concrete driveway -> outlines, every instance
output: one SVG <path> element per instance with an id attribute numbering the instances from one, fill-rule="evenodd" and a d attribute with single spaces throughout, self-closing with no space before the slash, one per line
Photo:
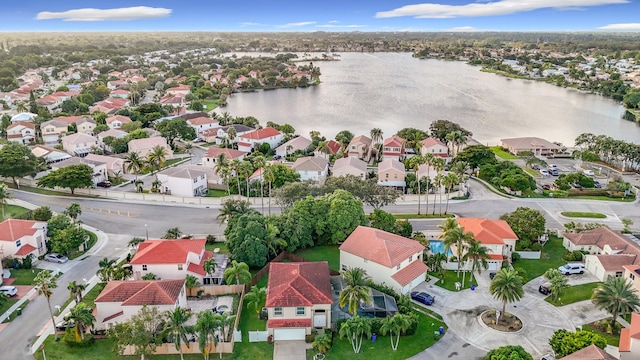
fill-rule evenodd
<path id="1" fill-rule="evenodd" d="M 306 360 L 306 353 L 307 345 L 305 341 L 276 341 L 274 344 L 274 349 L 273 360 Z"/>

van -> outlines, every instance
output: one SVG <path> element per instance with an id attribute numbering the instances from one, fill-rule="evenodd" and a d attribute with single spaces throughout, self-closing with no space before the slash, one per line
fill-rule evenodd
<path id="1" fill-rule="evenodd" d="M 564 275 L 577 274 L 583 274 L 584 272 L 584 265 L 580 263 L 569 263 L 567 264 L 559 267 L 558 269 L 560 273 Z"/>
<path id="2" fill-rule="evenodd" d="M 11 297 L 16 295 L 17 294 L 17 290 L 16 286 L 0 286 L 0 292 L 1 292 L 5 295 Z"/>

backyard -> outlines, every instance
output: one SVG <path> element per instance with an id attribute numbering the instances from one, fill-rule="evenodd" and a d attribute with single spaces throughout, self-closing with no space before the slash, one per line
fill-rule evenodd
<path id="1" fill-rule="evenodd" d="M 550 235 L 549 240 L 542 248 L 541 259 L 519 259 L 513 264 L 514 268 L 523 270 L 523 273 L 519 274 L 524 278 L 525 283 L 543 274 L 547 269 L 552 268 L 556 269 L 567 262 L 562 257 L 566 250 L 562 245 L 562 239 L 554 235 Z"/>
<path id="2" fill-rule="evenodd" d="M 330 245 L 324 246 L 316 246 L 311 248 L 305 249 L 299 251 L 294 254 L 306 259 L 310 261 L 328 261 L 329 268 L 332 270 L 339 271 L 340 269 L 340 252 L 338 246 Z"/>
<path id="3" fill-rule="evenodd" d="M 590 299 L 595 289 L 603 283 L 600 282 L 594 282 L 585 284 L 570 286 L 562 291 L 560 297 L 557 301 L 553 301 L 550 296 L 544 300 L 556 306 L 561 306 L 570 304 L 581 301 L 588 300 Z"/>

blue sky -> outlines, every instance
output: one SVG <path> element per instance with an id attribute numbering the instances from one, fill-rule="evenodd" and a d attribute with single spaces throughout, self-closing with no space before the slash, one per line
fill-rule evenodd
<path id="1" fill-rule="evenodd" d="M 310 1 L 290 0 L 119 0 L 104 1 L 88 0 L 69 0 L 53 2 L 34 0 L 3 1 L 0 16 L 0 31 L 242 31 L 247 32 L 298 31 L 302 32 L 323 31 L 576 31 L 640 31 L 640 0 L 426 0 L 314 0 Z"/>

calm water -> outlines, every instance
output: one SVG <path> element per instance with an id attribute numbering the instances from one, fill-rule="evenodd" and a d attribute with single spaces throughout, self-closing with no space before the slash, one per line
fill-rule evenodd
<path id="1" fill-rule="evenodd" d="M 511 79 L 480 71 L 479 67 L 470 66 L 463 63 L 434 60 L 418 60 L 405 53 L 343 53 L 340 61 L 315 63 L 322 69 L 321 85 L 304 89 L 286 89 L 232 95 L 227 107 L 216 111 L 227 111 L 235 116 L 255 116 L 263 124 L 269 121 L 292 124 L 299 134 L 307 134 L 312 130 L 319 130 L 324 136 L 332 137 L 341 130 L 348 129 L 356 134 L 368 134 L 371 128 L 380 127 L 386 137 L 405 127 L 414 127 L 427 130 L 431 122 L 438 119 L 446 119 L 457 122 L 474 133 L 474 139 L 493 146 L 502 138 L 528 136 L 535 136 L 572 146 L 577 135 L 586 132 L 606 135 L 636 143 L 640 142 L 640 127 L 631 122 L 620 119 L 624 111 L 622 106 L 608 98 L 534 81 Z"/>

